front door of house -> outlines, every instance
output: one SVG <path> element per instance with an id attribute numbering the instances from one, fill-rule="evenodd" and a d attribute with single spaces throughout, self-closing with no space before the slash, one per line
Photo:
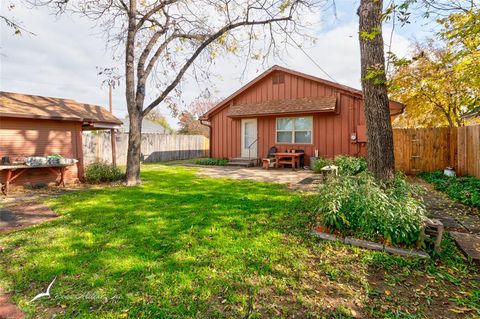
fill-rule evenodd
<path id="1" fill-rule="evenodd" d="M 257 119 L 256 118 L 252 119 L 241 119 L 241 156 L 248 158 L 257 158 Z"/>

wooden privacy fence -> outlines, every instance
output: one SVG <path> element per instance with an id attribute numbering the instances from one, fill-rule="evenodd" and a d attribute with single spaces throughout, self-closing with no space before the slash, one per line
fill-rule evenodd
<path id="1" fill-rule="evenodd" d="M 201 135 L 173 135 L 153 133 L 142 134 L 141 150 L 144 162 L 154 162 L 185 159 L 208 156 L 208 149 L 209 145 L 208 138 Z M 110 163 L 112 154 L 111 147 L 110 132 L 95 133 L 97 134 L 87 133 L 83 133 L 83 146 L 84 160 L 85 164 L 96 162 L 106 162 Z M 125 165 L 126 163 L 128 144 L 128 133 L 116 133 L 116 160 L 118 165 Z"/>
<path id="2" fill-rule="evenodd" d="M 449 166 L 454 167 L 459 175 L 472 175 L 480 178 L 480 125 L 454 128 L 432 128 L 410 129 L 393 129 L 396 168 L 403 171 L 408 174 L 413 174 L 424 171 L 430 171 L 444 168 Z"/>

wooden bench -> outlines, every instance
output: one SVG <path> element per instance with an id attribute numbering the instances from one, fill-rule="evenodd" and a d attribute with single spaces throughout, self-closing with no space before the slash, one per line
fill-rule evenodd
<path id="1" fill-rule="evenodd" d="M 280 152 L 278 153 L 274 153 L 273 156 L 274 154 L 276 160 L 275 164 L 275 168 L 279 168 L 277 167 L 282 166 L 285 164 L 291 165 L 293 171 L 296 167 L 300 168 L 300 157 L 305 155 L 303 154 L 305 153 L 298 152 L 300 153 L 284 152 Z"/>

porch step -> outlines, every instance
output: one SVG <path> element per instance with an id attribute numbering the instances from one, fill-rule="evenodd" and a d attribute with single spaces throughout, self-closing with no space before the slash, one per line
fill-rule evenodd
<path id="1" fill-rule="evenodd" d="M 227 165 L 230 166 L 235 166 L 248 167 L 257 166 L 259 162 L 259 159 L 257 158 L 244 158 L 238 157 L 240 158 L 234 158 L 230 159 Z"/>

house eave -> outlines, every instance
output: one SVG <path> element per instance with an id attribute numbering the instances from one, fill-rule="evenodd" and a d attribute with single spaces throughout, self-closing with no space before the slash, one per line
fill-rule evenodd
<path id="1" fill-rule="evenodd" d="M 83 119 L 75 117 L 64 117 L 60 116 L 42 115 L 26 114 L 6 113 L 0 113 L 0 118 L 11 118 L 32 119 L 53 120 L 66 121 L 81 122 L 84 120 Z"/>
<path id="2" fill-rule="evenodd" d="M 227 117 L 233 118 L 237 118 L 258 117 L 276 116 L 280 117 L 284 116 L 301 115 L 309 114 L 328 113 L 335 113 L 335 109 L 328 109 L 326 110 L 321 110 L 311 111 L 313 110 L 305 111 L 286 112 L 264 113 L 255 113 L 247 114 L 235 115 L 227 114 Z"/>

